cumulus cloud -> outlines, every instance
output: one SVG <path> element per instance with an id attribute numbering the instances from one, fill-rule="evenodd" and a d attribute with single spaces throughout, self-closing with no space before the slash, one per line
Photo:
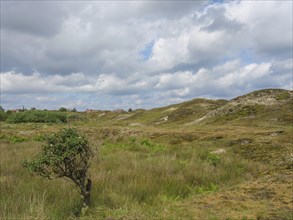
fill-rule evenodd
<path id="1" fill-rule="evenodd" d="M 231 98 L 236 95 L 253 90 L 258 88 L 257 82 L 265 80 L 269 77 L 273 77 L 275 73 L 272 69 L 272 63 L 265 63 L 244 65 L 238 60 L 233 61 L 230 61 L 222 65 L 217 66 L 210 69 L 203 68 L 195 72 L 177 72 L 173 74 L 162 74 L 159 79 L 159 82 L 156 87 L 164 92 L 164 90 L 170 91 L 175 90 L 179 95 L 181 90 L 184 97 L 191 98 L 194 96 L 207 97 L 220 97 Z M 283 82 L 284 83 L 290 77 L 287 74 Z M 276 81 L 273 86 L 279 86 Z"/>
<path id="2" fill-rule="evenodd" d="M 124 96 L 125 98 L 134 97 L 136 101 L 141 97 L 151 96 L 158 93 L 160 97 L 165 96 L 171 97 L 192 98 L 196 96 L 201 97 L 213 97 L 232 98 L 233 96 L 242 94 L 249 91 L 266 87 L 277 87 L 290 88 L 292 58 L 287 60 L 259 63 L 244 64 L 239 60 L 233 60 L 211 68 L 202 68 L 197 71 L 180 71 L 173 73 L 162 73 L 156 76 L 150 77 L 140 77 L 139 73 L 132 77 L 124 78 L 120 78 L 112 74 L 103 74 L 95 78 L 89 78 L 83 73 L 74 73 L 66 76 L 54 75 L 44 76 L 38 73 L 34 73 L 31 75 L 25 75 L 21 73 L 11 72 L 1 73 L 1 89 L 3 94 L 27 94 L 32 93 L 43 94 L 38 100 L 46 100 L 45 94 L 62 93 L 84 93 L 82 94 L 92 93 L 97 96 L 103 95 L 119 97 Z M 53 100 L 49 97 L 48 100 Z"/>
<path id="3" fill-rule="evenodd" d="M 119 2 L 115 1 L 103 2 L 33 2 L 20 2 L 6 1 L 1 3 L 1 89 L 3 102 L 8 104 L 9 97 L 17 103 L 15 96 L 21 94 L 33 97 L 34 103 L 45 103 L 46 98 L 50 106 L 63 101 L 51 94 L 65 94 L 69 107 L 71 102 L 76 102 L 83 106 L 94 106 L 97 102 L 103 108 L 120 105 L 120 107 L 134 103 L 143 107 L 150 107 L 197 97 L 207 97 L 228 98 L 258 89 L 272 87 L 292 89 L 292 1 L 282 1 L 253 2 L 249 1 L 232 1 L 216 4 L 209 4 L 210 1 L 139 1 Z"/>
<path id="4" fill-rule="evenodd" d="M 67 16 L 66 12 L 60 3 L 56 2 L 42 1 L 32 1 L 20 2 L 3 1 L 1 4 L 1 27 L 10 30 L 10 31 L 21 32 L 34 35 L 47 36 L 51 36 L 59 32 L 61 27 L 62 22 Z"/>
<path id="5" fill-rule="evenodd" d="M 276 1 L 271 1 L 263 5 L 262 2 L 256 2 L 240 1 L 242 2 L 231 4 L 227 9 L 227 16 L 231 17 L 246 26 L 246 33 L 251 41 L 251 45 L 255 50 L 268 56 L 279 57 L 292 57 L 292 7 L 293 2 L 291 1 L 282 2 Z"/>
<path id="6" fill-rule="evenodd" d="M 66 76 L 56 75 L 43 76 L 39 73 L 34 73 L 30 75 L 26 75 L 22 73 L 10 72 L 6 72 L 1 74 L 1 89 L 2 93 L 14 94 L 33 93 L 47 93 L 70 92 L 90 92 L 94 90 L 95 84 L 96 83 L 92 83 L 91 79 L 87 78 L 84 74 L 78 73 L 74 73 Z"/>

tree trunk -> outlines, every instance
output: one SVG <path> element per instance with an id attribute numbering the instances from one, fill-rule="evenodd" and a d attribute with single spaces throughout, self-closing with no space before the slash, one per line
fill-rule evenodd
<path id="1" fill-rule="evenodd" d="M 87 179 L 87 182 L 85 186 L 81 191 L 82 203 L 82 214 L 84 214 L 88 208 L 90 204 L 90 194 L 92 186 L 92 181 L 89 179 Z"/>
<path id="2" fill-rule="evenodd" d="M 89 206 L 90 204 L 90 193 L 88 192 L 86 192 L 82 194 L 82 207 L 85 208 Z"/>

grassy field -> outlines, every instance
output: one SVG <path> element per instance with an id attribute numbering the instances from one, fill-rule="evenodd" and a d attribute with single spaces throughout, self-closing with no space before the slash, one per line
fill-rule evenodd
<path id="1" fill-rule="evenodd" d="M 265 104 L 243 104 L 242 100 L 253 100 L 265 97 L 264 93 L 256 93 L 229 102 L 222 100 L 216 101 L 199 99 L 176 105 L 146 111 L 138 110 L 133 112 L 117 113 L 106 111 L 91 113 L 67 113 L 67 123 L 15 123 L 1 122 L 0 149 L 1 154 L 0 167 L 0 219 L 176 219 L 293 219 L 293 199 L 292 170 L 293 166 L 292 119 L 292 92 L 276 91 L 273 95 L 275 103 Z M 62 179 L 50 180 L 34 176 L 21 166 L 22 160 L 31 158 L 39 152 L 44 142 L 44 135 L 57 131 L 64 127 L 75 127 L 88 138 L 96 154 L 90 170 L 90 176 L 93 182 L 92 197 L 92 204 L 85 216 L 77 217 L 80 205 L 80 196 L 71 183 Z"/>

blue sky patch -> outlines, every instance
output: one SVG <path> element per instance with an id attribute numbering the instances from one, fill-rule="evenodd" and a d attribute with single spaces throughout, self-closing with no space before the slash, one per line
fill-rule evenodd
<path id="1" fill-rule="evenodd" d="M 140 51 L 140 54 L 145 62 L 147 60 L 152 56 L 152 52 L 155 41 L 154 40 L 150 42 L 145 45 L 144 49 Z"/>
<path id="2" fill-rule="evenodd" d="M 210 0 L 210 2 L 209 0 L 210 4 L 218 4 L 223 3 L 226 1 L 224 0 Z"/>

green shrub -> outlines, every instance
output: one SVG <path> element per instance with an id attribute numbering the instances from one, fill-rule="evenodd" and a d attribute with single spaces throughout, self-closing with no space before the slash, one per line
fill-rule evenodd
<path id="1" fill-rule="evenodd" d="M 152 151 L 156 152 L 164 150 L 165 146 L 164 148 L 164 145 L 152 143 L 149 139 L 145 139 L 141 141 L 141 145 L 145 147 L 146 147 Z"/>
<path id="2" fill-rule="evenodd" d="M 38 123 L 62 123 L 67 122 L 67 118 L 66 114 L 58 112 L 43 111 L 39 110 L 35 110 L 31 111 L 30 110 L 28 111 L 13 113 L 9 114 L 7 120 L 5 120 L 9 123 L 25 123 L 29 122 Z"/>
<path id="3" fill-rule="evenodd" d="M 5 121 L 7 116 L 5 112 L 4 111 L 0 111 L 0 121 Z"/>
<path id="4" fill-rule="evenodd" d="M 216 166 L 220 163 L 221 160 L 220 157 L 214 154 L 210 153 L 207 158 L 208 161 L 211 165 Z"/>
<path id="5" fill-rule="evenodd" d="M 215 192 L 217 191 L 219 187 L 215 184 L 213 183 L 208 184 L 210 185 L 204 186 L 200 186 L 196 187 L 196 193 L 200 194 L 210 192 Z"/>
<path id="6" fill-rule="evenodd" d="M 84 121 L 85 119 L 85 118 L 77 114 L 70 114 L 67 116 L 67 120 L 70 122 L 79 121 Z"/>
<path id="7" fill-rule="evenodd" d="M 145 139 L 141 141 L 141 145 L 144 145 L 149 147 L 153 147 L 155 145 L 150 141 L 151 140 Z"/>
<path id="8" fill-rule="evenodd" d="M 108 151 L 106 152 L 115 151 L 128 151 L 137 152 L 150 153 L 154 153 L 161 152 L 165 150 L 165 146 L 161 144 L 156 144 L 152 142 L 148 139 L 144 139 L 141 141 L 139 141 L 135 138 L 137 137 L 129 137 L 127 141 L 123 142 L 124 141 L 119 141 L 120 138 L 114 142 L 110 141 L 106 142 L 103 143 L 103 151 Z"/>
<path id="9" fill-rule="evenodd" d="M 92 181 L 88 177 L 88 170 L 92 160 L 94 154 L 89 145 L 87 139 L 79 134 L 76 129 L 70 128 L 63 128 L 59 133 L 53 134 L 47 137 L 47 144 L 43 146 L 42 152 L 37 155 L 34 159 L 30 161 L 24 160 L 21 164 L 25 167 L 31 172 L 41 176 L 50 179 L 54 179 L 59 178 L 70 179 L 74 183 L 76 188 L 79 192 L 82 198 L 83 208 L 87 209 L 90 203 L 90 196 Z"/>
<path id="10" fill-rule="evenodd" d="M 35 141 L 40 141 L 38 142 L 45 141 L 46 140 L 46 136 L 42 134 L 39 134 L 32 139 Z"/>
<path id="11" fill-rule="evenodd" d="M 59 110 L 61 112 L 66 112 L 68 110 L 64 107 L 60 107 Z"/>
<path id="12" fill-rule="evenodd" d="M 290 94 L 287 92 L 283 92 L 279 94 L 278 94 L 276 98 L 278 100 L 286 100 L 290 98 Z"/>
<path id="13" fill-rule="evenodd" d="M 14 136 L 10 136 L 9 138 L 9 142 L 12 143 L 18 143 L 23 142 L 28 140 L 28 139 L 24 137 Z"/>

